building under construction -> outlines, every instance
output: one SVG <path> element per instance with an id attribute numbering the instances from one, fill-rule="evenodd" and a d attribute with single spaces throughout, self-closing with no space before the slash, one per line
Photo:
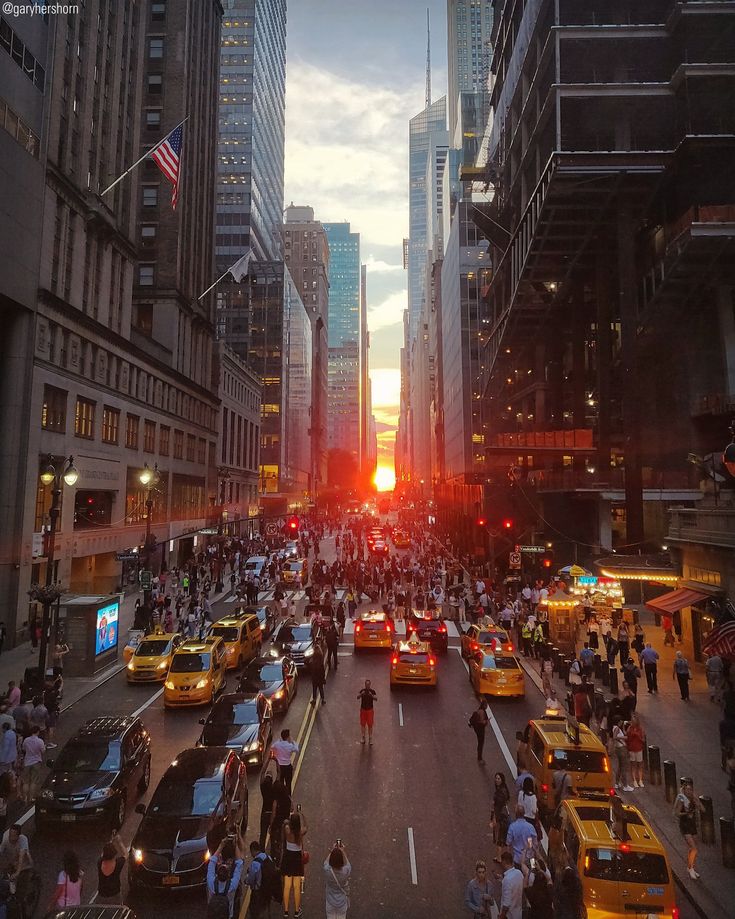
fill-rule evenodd
<path id="1" fill-rule="evenodd" d="M 735 107 L 735 3 L 674 0 L 495 0 L 490 118 L 486 134 L 486 181 L 494 193 L 493 205 L 475 216 L 491 244 L 493 270 L 483 331 L 486 482 L 513 490 L 520 517 L 526 509 L 550 535 L 572 539 L 594 550 L 659 541 L 666 532 L 668 506 L 690 504 L 699 497 L 700 471 L 687 461 L 687 454 L 723 449 L 735 400 Z"/>

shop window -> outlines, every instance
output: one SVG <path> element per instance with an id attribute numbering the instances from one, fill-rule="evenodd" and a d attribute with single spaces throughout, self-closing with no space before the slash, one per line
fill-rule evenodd
<path id="1" fill-rule="evenodd" d="M 74 521 L 74 529 L 79 530 L 95 528 L 110 525 L 112 518 L 112 493 L 107 491 L 96 491 L 78 490 L 75 494 Z"/>
<path id="2" fill-rule="evenodd" d="M 65 434 L 66 425 L 67 391 L 45 384 L 44 391 L 41 425 L 43 429 Z"/>

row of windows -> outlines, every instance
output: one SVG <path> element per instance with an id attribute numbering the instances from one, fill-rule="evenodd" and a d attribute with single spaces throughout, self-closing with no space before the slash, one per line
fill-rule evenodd
<path id="1" fill-rule="evenodd" d="M 45 430 L 66 434 L 68 391 L 45 384 L 40 426 Z M 171 448 L 171 427 L 164 425 L 157 426 L 154 420 L 143 419 L 142 432 L 142 451 L 151 454 L 156 453 L 156 436 L 158 432 L 158 452 L 160 456 L 169 457 Z M 82 397 L 77 397 L 75 406 L 74 423 L 74 436 L 94 441 L 97 405 L 95 401 Z M 103 443 L 116 446 L 120 444 L 121 424 L 121 410 L 107 405 L 102 405 L 101 438 Z M 125 419 L 124 446 L 135 451 L 140 447 L 141 417 L 127 411 Z M 186 460 L 203 464 L 207 461 L 207 439 L 191 434 L 186 434 Z M 184 459 L 184 431 L 173 429 L 173 458 Z"/>
<path id="2" fill-rule="evenodd" d="M 6 131 L 28 152 L 38 159 L 40 140 L 34 133 L 10 107 L 4 100 L 0 99 L 0 127 Z"/>
<path id="3" fill-rule="evenodd" d="M 0 18 L 0 45 L 12 58 L 18 66 L 43 94 L 45 86 L 45 70 L 4 18 Z"/>

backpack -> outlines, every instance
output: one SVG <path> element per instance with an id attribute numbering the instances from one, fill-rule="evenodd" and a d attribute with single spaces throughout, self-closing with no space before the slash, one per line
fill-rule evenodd
<path id="1" fill-rule="evenodd" d="M 207 919 L 229 919 L 230 913 L 230 906 L 228 896 L 230 890 L 232 879 L 232 872 L 230 869 L 227 880 L 224 884 L 224 889 L 220 890 L 218 888 L 222 881 L 215 876 L 213 892 L 209 900 L 207 907 Z"/>
<path id="2" fill-rule="evenodd" d="M 270 857 L 266 855 L 261 861 L 261 883 L 260 888 L 266 900 L 273 900 L 280 903 L 283 898 L 283 889 L 281 872 Z"/>

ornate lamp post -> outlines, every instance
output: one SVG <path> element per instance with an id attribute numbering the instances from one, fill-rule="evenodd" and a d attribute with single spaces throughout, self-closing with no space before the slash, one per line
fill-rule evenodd
<path id="1" fill-rule="evenodd" d="M 61 461 L 59 470 L 55 464 L 58 460 L 50 454 L 39 476 L 43 485 L 52 487 L 51 493 L 52 499 L 49 514 L 49 525 L 44 534 L 44 553 L 46 557 L 45 585 L 33 584 L 29 592 L 31 599 L 41 602 L 43 610 L 42 619 L 42 632 L 40 640 L 38 664 L 40 681 L 45 677 L 51 621 L 51 606 L 61 597 L 61 590 L 54 581 L 55 536 L 58 523 L 60 499 L 62 491 L 62 482 L 71 487 L 76 484 L 79 474 L 73 463 L 73 456 Z"/>
<path id="2" fill-rule="evenodd" d="M 141 573 L 141 581 L 144 591 L 144 604 L 149 606 L 151 595 L 152 573 L 150 569 L 151 557 L 155 548 L 155 537 L 151 534 L 153 499 L 153 492 L 160 481 L 160 474 L 156 463 L 151 470 L 146 462 L 138 477 L 141 484 L 146 490 L 146 529 L 144 547 L 144 563 L 145 567 Z"/>
<path id="3" fill-rule="evenodd" d="M 225 507 L 226 493 L 226 484 L 231 476 L 230 470 L 225 467 L 218 468 L 219 490 L 219 496 L 220 510 L 218 528 L 218 547 L 217 576 L 215 586 L 215 592 L 222 592 L 224 589 L 223 575 L 224 571 L 224 524 L 227 516 L 227 512 Z"/>

